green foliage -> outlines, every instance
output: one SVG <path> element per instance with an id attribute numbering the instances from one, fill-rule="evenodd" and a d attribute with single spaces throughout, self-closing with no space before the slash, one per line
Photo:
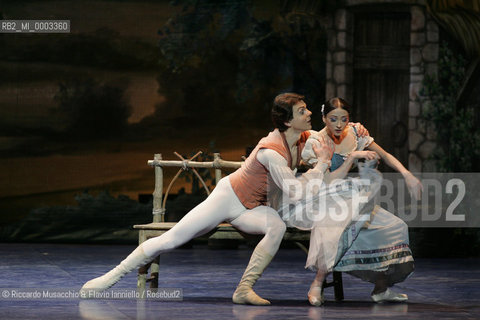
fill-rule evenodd
<path id="1" fill-rule="evenodd" d="M 324 30 L 318 25 L 312 25 L 300 19 L 295 23 L 290 22 L 283 16 L 277 3 L 272 4 L 269 16 L 256 14 L 254 5 L 250 2 L 228 1 L 217 3 L 213 1 L 176 1 L 175 4 L 184 6 L 182 12 L 169 20 L 160 32 L 159 88 L 170 108 L 183 111 L 184 118 L 209 124 L 214 122 L 219 126 L 219 118 L 225 123 L 261 124 L 263 126 L 270 123 L 270 102 L 278 92 L 287 90 L 305 92 L 313 99 L 309 102 L 320 104 L 324 100 L 326 37 Z"/>
<path id="2" fill-rule="evenodd" d="M 90 79 L 83 80 L 74 80 L 60 83 L 58 92 L 54 98 L 59 104 L 59 109 L 55 110 L 66 117 L 66 130 L 68 134 L 76 138 L 86 139 L 95 138 L 112 137 L 122 135 L 127 128 L 127 122 L 128 118 L 131 114 L 131 107 L 127 102 L 124 96 L 125 86 L 118 86 L 110 84 L 102 84 Z"/>
<path id="3" fill-rule="evenodd" d="M 480 56 L 480 6 L 478 1 L 448 0 L 427 0 L 426 4 L 429 12 L 442 27 L 459 42 L 469 58 L 474 58 Z"/>
<path id="4" fill-rule="evenodd" d="M 3 241 L 52 242 L 71 242 L 118 243 L 135 243 L 138 238 L 138 231 L 132 229 L 132 225 L 151 222 L 152 212 L 152 202 L 142 204 L 123 195 L 116 197 L 111 195 L 106 191 L 102 191 L 97 195 L 93 195 L 86 191 L 75 196 L 76 206 L 60 206 L 42 207 L 31 210 L 28 215 L 17 224 L 11 227 L 11 233 L 4 236 Z"/>
<path id="5" fill-rule="evenodd" d="M 142 69 L 147 70 L 155 67 L 157 54 L 155 46 L 134 38 L 123 37 L 113 30 L 106 28 L 102 28 L 90 33 L 74 34 L 15 34 L 0 38 L 0 44 L 9 50 L 0 50 L 0 58 L 5 61 L 26 62 L 41 62 L 79 66 L 99 67 L 103 69 L 126 70 L 132 69 L 137 70 Z"/>
<path id="6" fill-rule="evenodd" d="M 423 118 L 435 128 L 438 146 L 433 156 L 437 163 L 438 170 L 444 172 L 471 172 L 475 165 L 474 161 L 480 157 L 480 132 L 475 122 L 474 111 L 472 107 L 457 106 L 456 99 L 464 80 L 466 62 L 464 58 L 450 49 L 447 44 L 443 43 L 440 48 L 439 57 L 438 76 L 425 76 L 421 93 L 426 99 L 423 103 Z"/>

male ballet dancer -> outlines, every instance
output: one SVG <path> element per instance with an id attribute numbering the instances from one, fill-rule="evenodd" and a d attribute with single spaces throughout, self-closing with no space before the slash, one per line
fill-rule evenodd
<path id="1" fill-rule="evenodd" d="M 124 260 L 116 267 L 104 275 L 86 282 L 81 290 L 86 293 L 90 290 L 104 290 L 114 285 L 127 273 L 149 262 L 159 255 L 178 247 L 192 239 L 213 230 L 220 223 L 226 221 L 240 231 L 251 234 L 261 234 L 265 235 L 255 248 L 248 265 L 232 297 L 233 302 L 239 304 L 270 305 L 269 301 L 258 296 L 252 288 L 277 252 L 286 229 L 286 225 L 275 210 L 269 206 L 267 199 L 267 186 L 270 177 L 278 187 L 283 189 L 283 180 L 288 179 L 296 179 L 293 170 L 300 163 L 300 155 L 311 128 L 311 113 L 303 100 L 304 96 L 293 93 L 284 93 L 276 96 L 272 109 L 272 120 L 276 128 L 260 141 L 240 169 L 221 179 L 211 194 L 201 203 L 184 216 L 172 229 L 160 236 L 149 239 L 141 244 Z M 317 165 L 302 175 L 299 179 L 302 184 L 311 179 L 322 179 L 333 151 L 332 141 L 322 140 L 319 147 L 314 150 L 318 160 Z"/>

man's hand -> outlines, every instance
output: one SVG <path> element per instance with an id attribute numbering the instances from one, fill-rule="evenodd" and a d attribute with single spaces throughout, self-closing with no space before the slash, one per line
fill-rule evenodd
<path id="1" fill-rule="evenodd" d="M 334 143 L 329 137 L 323 136 L 316 140 L 320 143 L 318 144 L 314 143 L 312 146 L 314 152 L 319 162 L 326 162 L 330 161 L 333 155 L 334 149 Z"/>
<path id="2" fill-rule="evenodd" d="M 355 127 L 358 136 L 361 137 L 369 136 L 369 132 L 368 131 L 361 123 L 357 122 L 358 123 L 349 122 L 349 125 L 353 127 Z"/>

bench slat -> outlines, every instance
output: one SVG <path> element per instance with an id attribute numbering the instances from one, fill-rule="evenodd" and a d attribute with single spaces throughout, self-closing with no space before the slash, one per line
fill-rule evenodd
<path id="1" fill-rule="evenodd" d="M 215 228 L 207 234 L 213 239 L 242 239 L 244 238 L 238 230 L 234 228 L 231 224 L 227 223 L 221 223 Z M 133 228 L 139 230 L 143 231 L 148 232 L 149 236 L 157 236 L 169 230 L 175 226 L 177 222 L 156 222 L 154 223 L 145 224 L 139 225 L 134 225 Z M 294 228 L 288 228 L 284 236 L 284 240 L 291 241 L 308 241 L 310 236 L 310 231 L 305 231 Z M 158 232 L 157 234 L 154 232 Z"/>
<path id="2" fill-rule="evenodd" d="M 177 222 L 154 222 L 154 223 L 135 225 L 133 227 L 134 229 L 147 230 L 169 230 L 175 226 Z M 216 229 L 220 229 L 223 231 L 237 231 L 231 224 L 225 223 L 220 223 L 216 228 Z"/>

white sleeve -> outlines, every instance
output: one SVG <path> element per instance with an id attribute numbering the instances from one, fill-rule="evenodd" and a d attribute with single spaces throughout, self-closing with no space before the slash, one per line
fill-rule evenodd
<path id="1" fill-rule="evenodd" d="M 303 149 L 301 155 L 303 161 L 311 166 L 312 166 L 318 162 L 317 156 L 316 155 L 313 149 L 314 146 L 318 148 L 321 148 L 321 143 L 320 145 L 319 139 L 325 136 L 325 135 L 324 131 L 318 131 L 310 130 L 310 135 L 307 140 Z"/>
<path id="2" fill-rule="evenodd" d="M 328 168 L 328 164 L 324 163 L 317 164 L 314 168 L 309 170 L 301 176 L 297 178 L 289 167 L 287 162 L 280 154 L 273 150 L 269 149 L 262 149 L 258 151 L 257 156 L 258 161 L 267 168 L 276 186 L 282 190 L 284 194 L 288 194 L 289 198 L 294 201 L 298 201 L 302 195 L 298 188 L 290 188 L 294 185 L 301 187 L 301 191 L 309 181 L 315 179 L 323 180 L 324 172 Z"/>
<path id="3" fill-rule="evenodd" d="M 307 164 L 312 165 L 318 162 L 317 158 L 313 149 L 313 145 L 320 149 L 320 143 L 316 137 L 310 136 L 307 140 L 301 154 L 301 156 L 304 162 L 309 163 Z"/>
<path id="4" fill-rule="evenodd" d="M 364 150 L 366 148 L 374 141 L 374 138 L 370 136 L 365 136 L 363 137 L 357 137 L 357 150 L 360 151 Z"/>

